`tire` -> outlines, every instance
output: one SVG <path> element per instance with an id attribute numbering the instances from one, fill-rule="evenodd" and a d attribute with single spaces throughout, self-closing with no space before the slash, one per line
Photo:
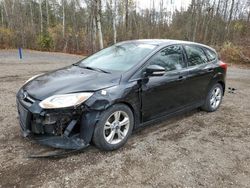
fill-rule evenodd
<path id="1" fill-rule="evenodd" d="M 216 111 L 219 107 L 222 101 L 223 93 L 223 89 L 221 84 L 217 83 L 218 84 L 213 85 L 209 91 L 205 100 L 205 102 L 203 106 L 202 107 L 203 110 L 208 112 L 212 112 Z M 220 92 L 218 93 L 216 95 L 216 92 Z M 214 100 L 214 104 L 213 102 Z"/>
<path id="2" fill-rule="evenodd" d="M 121 104 L 117 104 L 112 106 L 103 112 L 102 113 L 100 119 L 97 124 L 95 128 L 93 138 L 93 142 L 99 149 L 107 151 L 115 150 L 123 146 L 127 141 L 132 132 L 134 124 L 134 117 L 132 112 L 128 106 Z"/>

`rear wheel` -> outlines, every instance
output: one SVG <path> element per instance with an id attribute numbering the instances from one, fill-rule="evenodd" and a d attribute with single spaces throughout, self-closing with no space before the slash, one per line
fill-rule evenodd
<path id="1" fill-rule="evenodd" d="M 202 107 L 203 110 L 210 112 L 216 111 L 219 107 L 222 101 L 223 93 L 223 89 L 221 84 L 218 83 L 216 84 L 212 87 L 208 93 L 207 97 L 206 98 L 205 104 Z"/>
<path id="2" fill-rule="evenodd" d="M 114 150 L 119 148 L 125 144 L 128 138 L 131 134 L 133 128 L 134 122 L 133 114 L 129 107 L 125 105 L 121 104 L 118 104 L 111 107 L 102 113 L 101 116 L 100 120 L 96 126 L 93 137 L 93 141 L 95 145 L 99 148 L 103 150 Z"/>

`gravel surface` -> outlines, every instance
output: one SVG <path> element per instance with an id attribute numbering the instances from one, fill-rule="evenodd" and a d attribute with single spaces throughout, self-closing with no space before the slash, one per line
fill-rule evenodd
<path id="1" fill-rule="evenodd" d="M 31 159 L 27 157 L 30 153 L 47 149 L 46 147 L 35 144 L 21 137 L 16 108 L 15 97 L 17 90 L 21 87 L 25 80 L 34 75 L 71 64 L 83 57 L 58 53 L 49 53 L 30 51 L 24 51 L 24 59 L 19 61 L 17 51 L 12 50 L 8 51 L 0 51 L 0 148 L 0 187 L 94 187 L 98 186 L 105 187 L 214 187 L 250 187 L 250 70 L 233 67 L 229 67 L 227 78 L 227 87 L 233 87 L 237 89 L 235 94 L 226 93 L 220 109 L 214 113 L 208 113 L 197 110 L 188 113 L 145 128 L 133 134 L 126 145 L 119 150 L 111 152 L 101 152 L 93 146 L 81 153 L 58 159 Z"/>

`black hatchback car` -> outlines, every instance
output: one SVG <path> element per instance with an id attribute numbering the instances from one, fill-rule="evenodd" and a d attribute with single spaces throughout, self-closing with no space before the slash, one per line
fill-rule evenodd
<path id="1" fill-rule="evenodd" d="M 81 149 L 87 147 L 92 141 L 99 148 L 105 150 L 112 150 L 117 149 L 124 145 L 134 129 L 157 120 L 171 116 L 178 113 L 200 107 L 206 111 L 211 112 L 217 110 L 220 106 L 225 89 L 225 80 L 227 65 L 219 60 L 216 51 L 210 47 L 200 44 L 191 42 L 174 40 L 136 40 L 121 42 L 102 50 L 70 66 L 30 78 L 17 94 L 17 104 L 23 136 L 28 136 L 40 143 L 57 148 L 70 149 Z"/>

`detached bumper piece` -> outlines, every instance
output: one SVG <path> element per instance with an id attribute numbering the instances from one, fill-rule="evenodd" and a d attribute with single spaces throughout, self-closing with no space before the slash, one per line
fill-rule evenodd
<path id="1" fill-rule="evenodd" d="M 61 158 L 67 156 L 69 156 L 71 154 L 75 154 L 83 151 L 83 149 L 75 150 L 64 150 L 56 149 L 58 150 L 50 151 L 42 151 L 38 152 L 28 155 L 28 158 Z"/>
<path id="2" fill-rule="evenodd" d="M 83 140 L 79 138 L 79 135 L 75 135 L 70 137 L 62 136 L 37 136 L 33 138 L 36 141 L 40 144 L 50 146 L 55 148 L 64 149 L 73 149 L 77 150 L 86 148 L 88 145 L 84 143 L 84 141 Z"/>
<path id="3" fill-rule="evenodd" d="M 88 145 L 87 146 L 81 138 L 80 140 L 79 134 L 75 134 L 71 136 L 69 136 L 71 132 L 75 126 L 77 122 L 77 120 L 72 120 L 68 125 L 64 131 L 64 134 L 60 135 L 62 136 L 58 136 L 52 135 L 53 136 L 41 135 L 31 136 L 34 140 L 43 145 L 51 146 L 51 147 L 63 149 L 81 149 L 87 147 Z"/>

